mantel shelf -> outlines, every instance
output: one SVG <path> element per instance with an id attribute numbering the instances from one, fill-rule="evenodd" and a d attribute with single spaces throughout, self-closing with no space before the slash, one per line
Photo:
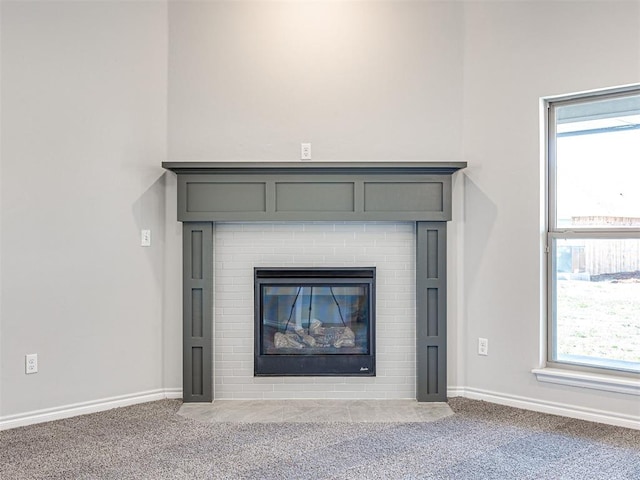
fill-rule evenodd
<path id="1" fill-rule="evenodd" d="M 465 167 L 467 162 L 299 162 L 164 162 L 163 167 L 176 173 L 178 177 L 178 220 L 183 221 L 446 221 L 451 219 L 451 178 L 453 173 Z"/>
<path id="2" fill-rule="evenodd" d="M 336 161 L 325 162 L 307 161 L 267 162 L 257 162 L 237 161 L 235 162 L 162 162 L 163 168 L 182 174 L 202 174 L 211 173 L 250 174 L 262 173 L 283 174 L 346 174 L 350 173 L 371 174 L 451 174 L 467 166 L 467 162 L 450 162 L 406 161 L 399 162 L 387 161 L 348 162 Z"/>

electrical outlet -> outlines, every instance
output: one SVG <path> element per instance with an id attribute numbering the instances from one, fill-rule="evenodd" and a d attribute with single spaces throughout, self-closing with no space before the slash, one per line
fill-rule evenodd
<path id="1" fill-rule="evenodd" d="M 38 372 L 38 358 L 37 354 L 28 354 L 26 355 L 25 356 L 25 374 L 33 374 Z"/>
<path id="2" fill-rule="evenodd" d="M 147 247 L 151 246 L 151 230 L 147 229 L 143 229 L 142 231 L 141 229 L 141 246 L 146 247 Z"/>
<path id="3" fill-rule="evenodd" d="M 484 338 L 478 338 L 478 355 L 488 356 L 488 339 Z"/>
<path id="4" fill-rule="evenodd" d="M 301 143 L 301 160 L 311 160 L 311 143 Z"/>

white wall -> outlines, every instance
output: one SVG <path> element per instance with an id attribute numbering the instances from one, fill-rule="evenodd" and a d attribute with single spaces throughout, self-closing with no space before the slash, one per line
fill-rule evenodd
<path id="1" fill-rule="evenodd" d="M 279 2 L 177 2 L 169 4 L 169 157 L 173 160 L 300 160 L 300 142 L 311 141 L 314 160 L 459 160 L 462 152 L 462 5 L 456 2 L 365 2 L 295 1 Z"/>
<path id="2" fill-rule="evenodd" d="M 640 417 L 640 400 L 635 396 L 538 383 L 530 370 L 539 366 L 542 348 L 540 334 L 543 312 L 541 297 L 541 198 L 539 128 L 539 97 L 640 82 L 640 2 L 486 2 L 468 3 L 465 8 L 464 109 L 464 159 L 470 164 L 464 173 L 464 219 L 463 276 L 465 305 L 460 326 L 466 334 L 465 387 L 480 393 L 496 392 L 504 398 L 525 398 L 539 403 L 552 402 Z M 490 355 L 485 357 L 476 356 L 477 337 L 487 337 L 490 343 Z"/>
<path id="3" fill-rule="evenodd" d="M 175 176 L 164 175 L 159 163 L 167 157 L 172 160 L 296 160 L 300 141 L 312 141 L 314 160 L 467 160 L 470 167 L 454 178 L 454 220 L 449 227 L 449 385 L 473 392 L 607 410 L 624 415 L 640 414 L 636 397 L 537 383 L 530 372 L 541 359 L 540 183 L 538 97 L 640 81 L 640 2 L 566 2 L 562 1 L 474 2 L 387 1 L 369 2 L 1 2 L 2 60 L 0 191 L 1 197 L 0 416 L 153 389 L 181 387 L 180 224 L 175 221 Z M 40 374 L 24 376 L 24 353 L 40 353 Z M 154 246 L 144 250 L 138 246 L 140 227 L 154 230 Z M 476 356 L 477 336 L 490 338 L 490 356 Z"/>
<path id="4" fill-rule="evenodd" d="M 163 388 L 163 321 L 165 189 L 160 162 L 166 158 L 167 6 L 156 2 L 2 2 L 2 148 L 1 152 L 2 228 L 1 382 L 0 417 L 54 407 Z M 39 374 L 24 374 L 24 354 L 39 354 Z M 152 228 L 153 247 L 140 248 L 140 228 Z"/>

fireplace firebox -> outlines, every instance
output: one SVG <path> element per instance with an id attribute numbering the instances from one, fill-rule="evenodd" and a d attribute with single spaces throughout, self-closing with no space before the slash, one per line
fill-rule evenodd
<path id="1" fill-rule="evenodd" d="M 254 268 L 255 302 L 255 348 L 254 376 L 375 376 L 375 267 L 361 268 Z"/>

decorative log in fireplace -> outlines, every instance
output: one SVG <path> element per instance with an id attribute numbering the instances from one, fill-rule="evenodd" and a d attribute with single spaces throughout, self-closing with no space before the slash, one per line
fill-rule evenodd
<path id="1" fill-rule="evenodd" d="M 451 219 L 451 174 L 467 166 L 464 162 L 164 162 L 163 167 L 178 174 L 178 220 L 183 222 L 183 397 L 185 402 L 213 401 L 213 223 L 223 221 L 271 221 L 416 221 L 416 396 L 419 401 L 446 401 L 446 222 Z"/>

